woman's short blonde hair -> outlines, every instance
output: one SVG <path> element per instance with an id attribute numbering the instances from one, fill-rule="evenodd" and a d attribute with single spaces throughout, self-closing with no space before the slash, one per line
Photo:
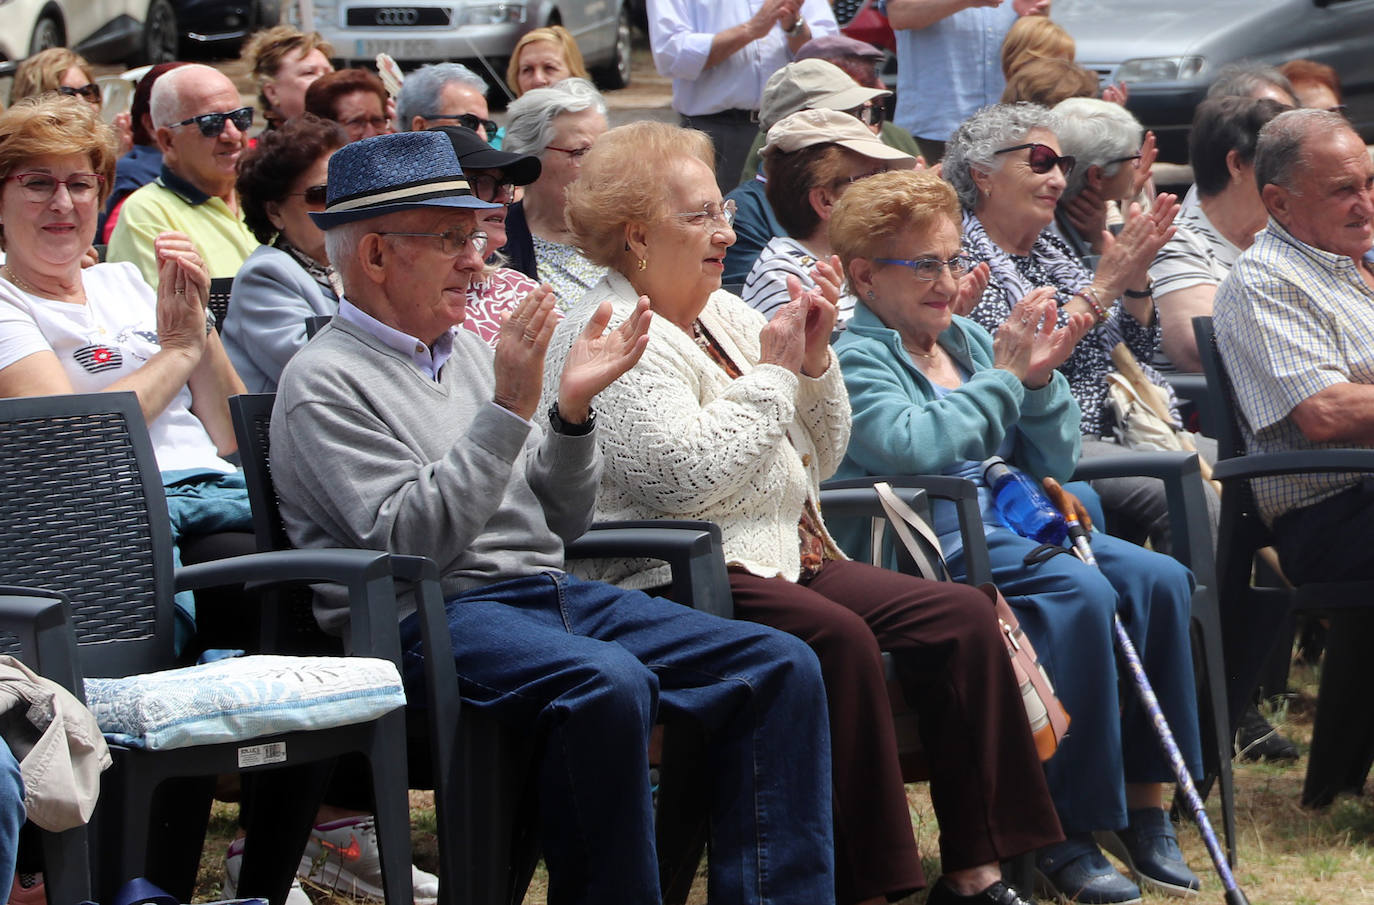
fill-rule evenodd
<path id="1" fill-rule="evenodd" d="M 517 79 L 520 56 L 524 48 L 531 44 L 542 41 L 554 44 L 560 48 L 571 77 L 591 79 L 576 40 L 567 29 L 560 25 L 552 25 L 531 30 L 519 39 L 511 54 L 506 75 L 507 84 L 517 98 L 523 93 L 519 88 Z"/>
<path id="2" fill-rule="evenodd" d="M 90 105 L 78 98 L 58 95 L 26 98 L 0 114 L 0 193 L 6 190 L 9 176 L 19 172 L 21 167 L 40 156 L 84 154 L 89 156 L 92 171 L 102 177 L 98 204 L 103 205 L 112 190 L 116 159 L 116 141 L 113 129 L 102 121 Z M 0 250 L 5 247 L 3 225 L 0 225 Z"/>
<path id="3" fill-rule="evenodd" d="M 89 64 L 84 58 L 67 48 L 53 47 L 40 52 L 24 60 L 16 69 L 11 89 L 11 103 L 30 97 L 36 97 L 48 92 L 57 91 L 60 86 L 63 75 L 71 68 L 78 68 L 92 84 L 96 80 Z"/>
<path id="4" fill-rule="evenodd" d="M 894 239 L 905 230 L 927 231 L 943 218 L 961 229 L 961 209 L 957 195 L 950 185 L 930 170 L 898 170 L 873 175 L 851 185 L 834 207 L 829 224 L 829 237 L 833 251 L 839 256 L 847 276 L 851 260 L 858 258 L 872 259 L 886 256 Z"/>
<path id="5" fill-rule="evenodd" d="M 1024 102 L 1052 107 L 1064 100 L 1074 97 L 1094 97 L 1098 94 L 1099 81 L 1095 73 L 1071 61 L 1054 58 L 1031 59 L 1014 70 L 1008 79 L 1000 103 L 1007 104 Z"/>
<path id="6" fill-rule="evenodd" d="M 714 175 L 714 147 L 706 133 L 656 121 L 640 121 L 614 128 L 600 136 L 585 157 L 578 177 L 566 190 L 566 216 L 575 246 L 597 265 L 616 267 L 625 255 L 626 227 L 633 223 L 654 224 L 670 213 L 665 178 L 683 158 L 704 162 Z"/>
<path id="7" fill-rule="evenodd" d="M 1012 26 L 1004 39 L 1001 50 L 1001 64 L 1004 77 L 1009 78 L 1016 69 L 1033 59 L 1060 59 L 1071 61 L 1075 60 L 1076 48 L 1074 40 L 1068 32 L 1045 16 L 1021 16 Z"/>
<path id="8" fill-rule="evenodd" d="M 266 112 L 273 108 L 261 88 L 274 80 L 287 56 L 297 52 L 303 57 L 318 49 L 326 58 L 334 56 L 334 49 L 331 43 L 315 32 L 305 33 L 289 25 L 278 25 L 253 33 L 245 43 L 240 56 L 248 65 L 259 87 L 259 103 Z"/>

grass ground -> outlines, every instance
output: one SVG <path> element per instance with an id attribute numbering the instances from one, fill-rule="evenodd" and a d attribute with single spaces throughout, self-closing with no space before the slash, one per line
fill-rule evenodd
<path id="1" fill-rule="evenodd" d="M 1295 667 L 1291 682 L 1297 693 L 1269 715 L 1303 749 L 1304 757 L 1295 765 L 1236 764 L 1239 863 L 1235 877 L 1253 905 L 1374 905 L 1374 802 L 1366 798 L 1346 797 L 1321 813 L 1303 809 L 1298 804 L 1305 767 L 1317 678 L 1313 670 Z M 223 854 L 234 832 L 236 806 L 216 805 L 195 900 L 206 901 L 216 898 L 223 874 Z M 926 872 L 932 880 L 938 873 L 938 831 L 925 785 L 908 786 L 907 795 L 919 844 L 926 857 Z M 412 820 L 415 863 L 433 870 L 436 864 L 432 800 L 427 793 L 412 793 Z M 1205 883 L 1200 902 L 1222 902 L 1222 890 L 1196 829 L 1187 822 L 1178 829 L 1185 856 Z M 542 905 L 547 899 L 542 867 L 525 899 L 526 905 Z M 352 905 L 351 900 L 331 896 L 327 890 L 308 889 L 317 905 Z M 1221 818 L 1216 794 L 1208 802 L 1209 817 L 1220 834 Z M 705 903 L 704 885 L 700 877 L 689 902 Z M 905 899 L 902 905 L 921 905 L 924 893 Z M 1146 893 L 1146 905 L 1171 901 Z"/>

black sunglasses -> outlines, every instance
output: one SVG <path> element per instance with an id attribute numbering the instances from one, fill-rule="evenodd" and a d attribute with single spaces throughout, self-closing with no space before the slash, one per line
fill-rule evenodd
<path id="1" fill-rule="evenodd" d="M 245 132 L 252 124 L 254 112 L 252 107 L 244 107 L 228 112 L 208 113 L 192 117 L 176 123 L 170 124 L 170 129 L 195 123 L 204 137 L 211 138 L 219 136 L 224 130 L 226 122 L 232 122 L 239 132 Z"/>
<path id="2" fill-rule="evenodd" d="M 856 108 L 846 111 L 866 125 L 871 127 L 882 123 L 885 118 L 885 110 L 879 102 L 870 102 Z"/>
<path id="3" fill-rule="evenodd" d="M 1072 171 L 1076 162 L 1076 157 L 1057 155 L 1053 149 L 1046 145 L 1038 143 L 1024 143 L 1018 145 L 997 150 L 993 154 L 1002 154 L 1029 149 L 1027 164 L 1032 172 L 1038 174 L 1046 174 L 1053 168 L 1058 166 L 1066 178 Z"/>
<path id="4" fill-rule="evenodd" d="M 58 90 L 62 95 L 72 97 L 81 97 L 87 101 L 94 104 L 100 104 L 102 100 L 102 93 L 100 87 L 94 83 L 89 83 L 79 87 L 63 86 L 59 86 Z"/>
<path id="5" fill-rule="evenodd" d="M 326 204 L 327 200 L 327 184 L 318 184 L 307 187 L 303 192 L 291 194 L 302 196 L 306 204 L 313 206 L 321 206 Z"/>
<path id="6" fill-rule="evenodd" d="M 452 120 L 458 125 L 477 132 L 479 127 L 484 128 L 488 136 L 493 136 L 500 129 L 499 124 L 493 120 L 480 118 L 474 114 L 467 113 L 463 114 L 443 114 L 421 115 L 425 120 Z"/>

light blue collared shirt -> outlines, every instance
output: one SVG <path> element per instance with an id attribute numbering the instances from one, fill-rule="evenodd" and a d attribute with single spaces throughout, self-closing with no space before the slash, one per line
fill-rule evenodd
<path id="1" fill-rule="evenodd" d="M 900 29 L 895 31 L 899 64 L 897 100 L 894 122 L 917 137 L 947 142 L 957 126 L 983 106 L 999 103 L 1005 84 L 1000 62 L 1002 42 L 1018 15 L 1010 2 L 998 7 L 974 7 L 962 9 L 922 29 Z"/>
<path id="2" fill-rule="evenodd" d="M 408 357 L 416 367 L 433 380 L 437 380 L 439 372 L 452 353 L 453 345 L 453 329 L 446 331 L 435 342 L 432 349 L 419 339 L 381 322 L 355 306 L 347 298 L 341 298 L 338 312 L 336 316 L 373 336 L 390 348 Z"/>

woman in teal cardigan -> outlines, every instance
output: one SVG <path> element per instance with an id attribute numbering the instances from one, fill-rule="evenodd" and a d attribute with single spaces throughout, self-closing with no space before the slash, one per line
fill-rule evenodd
<path id="1" fill-rule="evenodd" d="M 1034 477 L 1068 478 L 1080 453 L 1079 410 L 1058 367 L 1092 323 L 1084 314 L 1057 328 L 1052 290 L 1034 290 L 1018 303 L 994 339 L 984 328 L 952 311 L 961 296 L 957 278 L 971 266 L 960 253 L 960 214 L 954 190 L 931 174 L 907 171 L 874 175 L 850 187 L 832 215 L 830 237 L 859 303 L 836 347 L 854 415 L 850 445 L 836 477 L 928 473 L 963 476 L 978 484 L 994 579 L 1018 614 L 1072 719 L 1069 733 L 1045 769 L 1067 840 L 1040 851 L 1036 863 L 1047 894 L 1094 905 L 1140 901 L 1139 883 L 1170 895 L 1190 895 L 1200 884 L 1184 862 L 1163 805 L 1163 783 L 1172 778 L 1144 712 L 1132 696 L 1122 708 L 1118 699 L 1111 618 L 1118 613 L 1142 653 L 1147 671 L 1193 775 L 1201 775 L 1201 757 L 1188 628 L 1192 576 L 1179 562 L 1104 534 L 1092 540 L 1101 572 L 1065 555 L 1027 566 L 1022 557 L 1037 545 L 998 523 L 979 463 L 995 454 Z M 963 578 L 963 554 L 952 506 L 935 506 L 935 525 L 956 578 Z M 867 532 L 859 528 L 834 536 L 852 556 L 866 553 Z M 1136 884 L 1121 876 L 1099 851 L 1093 832 L 1127 864 Z"/>

